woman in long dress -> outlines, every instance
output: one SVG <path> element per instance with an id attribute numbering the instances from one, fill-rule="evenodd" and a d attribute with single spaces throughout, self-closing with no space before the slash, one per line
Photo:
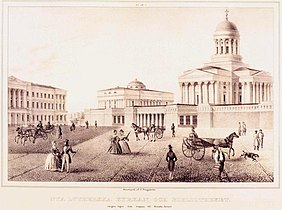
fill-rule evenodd
<path id="1" fill-rule="evenodd" d="M 112 154 L 121 154 L 122 152 L 121 147 L 119 143 L 119 139 L 120 140 L 117 134 L 117 130 L 114 130 L 113 133 L 113 137 L 111 139 L 111 144 L 108 150 L 108 152 L 110 152 Z"/>
<path id="2" fill-rule="evenodd" d="M 54 171 L 56 171 L 60 169 L 61 163 L 61 155 L 59 149 L 58 150 L 56 141 L 52 141 L 51 153 L 49 154 L 48 155 L 46 159 L 45 166 L 45 170 Z"/>
<path id="3" fill-rule="evenodd" d="M 131 152 L 130 148 L 127 142 L 128 141 L 129 141 L 128 137 L 124 135 L 124 131 L 121 129 L 120 128 L 119 135 L 120 141 L 119 141 L 121 148 L 123 154 L 130 154 Z"/>

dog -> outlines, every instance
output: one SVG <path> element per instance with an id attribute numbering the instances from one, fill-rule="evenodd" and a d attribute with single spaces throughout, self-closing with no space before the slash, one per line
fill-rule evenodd
<path id="1" fill-rule="evenodd" d="M 243 151 L 243 152 L 240 157 L 245 157 L 243 158 L 247 159 L 247 157 L 252 159 L 253 161 L 257 161 L 256 157 L 257 158 L 259 158 L 259 155 L 255 153 L 247 152 Z"/>

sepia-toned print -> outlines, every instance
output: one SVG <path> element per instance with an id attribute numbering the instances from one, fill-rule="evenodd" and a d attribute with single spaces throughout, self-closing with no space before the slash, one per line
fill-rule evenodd
<path id="1" fill-rule="evenodd" d="M 7 181 L 27 182 L 62 182 L 67 183 L 80 182 L 104 182 L 129 183 L 133 182 L 182 183 L 182 187 L 189 187 L 191 183 L 274 183 L 276 161 L 274 131 L 274 98 L 273 78 L 275 66 L 274 57 L 273 10 L 269 8 L 235 8 L 143 7 L 77 7 L 9 7 L 8 49 L 9 53 L 7 98 L 8 148 Z"/>

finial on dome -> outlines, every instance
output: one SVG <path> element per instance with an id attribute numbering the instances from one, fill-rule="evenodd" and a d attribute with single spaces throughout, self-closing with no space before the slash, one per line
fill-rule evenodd
<path id="1" fill-rule="evenodd" d="M 226 15 L 226 19 L 228 22 L 228 12 L 230 12 L 226 9 L 225 11 Z"/>

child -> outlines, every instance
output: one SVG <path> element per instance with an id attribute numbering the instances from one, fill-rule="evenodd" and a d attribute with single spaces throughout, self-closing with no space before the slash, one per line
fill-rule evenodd
<path id="1" fill-rule="evenodd" d="M 219 172 L 218 176 L 221 181 L 222 179 L 222 177 L 221 176 L 224 171 L 225 158 L 225 154 L 224 153 L 220 147 L 217 147 L 215 153 L 215 158 L 216 168 L 218 168 Z"/>

